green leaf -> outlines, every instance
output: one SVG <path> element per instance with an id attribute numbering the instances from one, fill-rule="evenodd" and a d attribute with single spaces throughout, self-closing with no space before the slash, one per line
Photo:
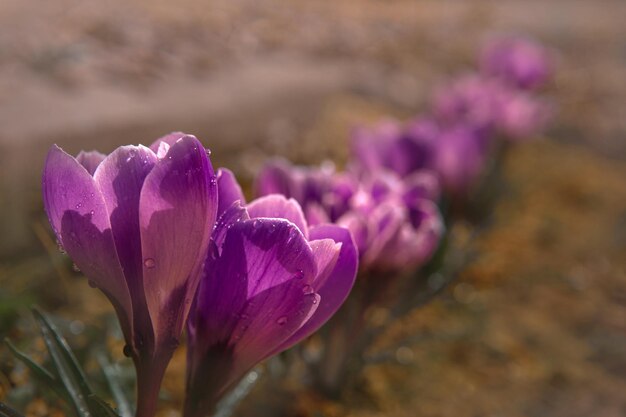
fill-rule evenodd
<path id="1" fill-rule="evenodd" d="M 40 327 L 41 332 L 58 376 L 67 391 L 71 403 L 76 412 L 79 417 L 93 417 L 88 405 L 87 399 L 92 393 L 84 374 L 77 361 L 70 349 L 68 344 L 48 318 L 38 309 L 34 308 L 33 313 Z"/>
<path id="2" fill-rule="evenodd" d="M 95 395 L 92 394 L 86 398 L 90 409 L 93 413 L 95 417 L 120 417 L 106 402 Z"/>
<path id="3" fill-rule="evenodd" d="M 8 338 L 4 338 L 4 342 L 16 358 L 22 362 L 26 366 L 27 366 L 37 380 L 46 385 L 56 393 L 60 397 L 65 400 L 69 399 L 66 391 L 62 389 L 57 378 L 44 368 L 39 365 L 24 353 L 20 351 L 12 344 Z"/>
<path id="4" fill-rule="evenodd" d="M 124 390 L 118 379 L 118 374 L 116 366 L 111 363 L 107 355 L 104 351 L 101 350 L 97 352 L 96 357 L 101 368 L 113 397 L 117 405 L 118 414 L 122 417 L 132 417 L 134 414 L 131 406 L 124 392 Z"/>
<path id="5" fill-rule="evenodd" d="M 0 402 L 0 417 L 24 417 L 23 415 L 2 402 Z"/>

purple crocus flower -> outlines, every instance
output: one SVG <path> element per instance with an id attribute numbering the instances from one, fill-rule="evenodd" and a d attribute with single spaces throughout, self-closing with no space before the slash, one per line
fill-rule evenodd
<path id="1" fill-rule="evenodd" d="M 356 249 L 349 231 L 333 224 L 309 227 L 298 202 L 280 195 L 270 195 L 257 199 L 246 205 L 238 185 L 229 171 L 221 169 L 218 179 L 222 213 L 215 227 L 202 279 L 188 325 L 189 337 L 185 417 L 208 416 L 221 396 L 259 362 L 292 346 L 313 333 L 335 313 L 346 298 L 353 285 L 358 265 Z"/>
<path id="2" fill-rule="evenodd" d="M 482 72 L 487 75 L 496 77 L 518 88 L 529 90 L 537 88 L 545 84 L 550 77 L 552 72 L 548 53 L 543 46 L 527 38 L 510 36 L 489 41 L 481 53 L 480 64 Z"/>
<path id="3" fill-rule="evenodd" d="M 423 167 L 425 159 L 429 156 L 427 143 L 414 140 L 406 135 L 406 130 L 400 122 L 393 120 L 385 120 L 373 126 L 354 128 L 351 137 L 351 151 L 359 160 L 358 168 L 364 172 L 371 172 L 382 168 L 390 169 L 403 177 Z M 424 126 L 425 131 L 428 126 Z"/>
<path id="4" fill-rule="evenodd" d="M 350 209 L 336 220 L 336 224 L 346 227 L 352 232 L 359 251 L 361 271 L 367 273 L 392 273 L 409 270 L 426 263 L 437 248 L 444 231 L 443 221 L 436 205 L 433 200 L 438 198 L 439 192 L 438 182 L 431 172 L 419 171 L 402 180 L 391 172 L 381 170 L 373 177 L 360 179 L 359 188 L 350 201 Z"/>
<path id="5" fill-rule="evenodd" d="M 475 75 L 462 77 L 450 84 L 438 90 L 433 99 L 434 114 L 440 124 L 450 126 L 462 124 L 489 135 L 499 135 L 508 140 L 518 140 L 531 137 L 544 126 L 550 115 L 550 109 L 545 102 L 527 92 L 506 85 L 494 78 L 486 78 Z"/>
<path id="6" fill-rule="evenodd" d="M 210 161 L 202 144 L 193 136 L 177 133 L 163 137 L 151 146 L 122 146 L 107 156 L 94 152 L 81 152 L 75 159 L 55 145 L 49 150 L 43 174 L 43 197 L 46 211 L 59 243 L 88 278 L 91 284 L 103 291 L 115 307 L 126 341 L 125 354 L 133 358 L 137 372 L 138 394 L 137 416 L 150 416 L 154 414 L 159 387 L 166 367 L 179 341 L 199 280 L 217 210 L 217 184 Z"/>
<path id="7" fill-rule="evenodd" d="M 438 174 L 443 189 L 453 197 L 464 196 L 475 184 L 484 171 L 490 144 L 488 138 L 478 130 L 465 125 L 459 125 L 441 129 L 436 140 L 433 144 L 432 157 L 428 162 L 428 167 Z"/>
<path id="8" fill-rule="evenodd" d="M 364 164 L 371 163 L 377 167 L 369 171 L 354 164 L 355 172 L 332 173 L 327 171 L 322 175 L 322 168 L 292 166 L 283 161 L 278 164 L 272 161 L 257 177 L 257 193 L 261 195 L 268 191 L 283 193 L 298 199 L 309 223 L 320 224 L 333 223 L 345 227 L 351 231 L 359 250 L 360 268 L 362 272 L 385 272 L 406 270 L 422 264 L 428 260 L 436 248 L 443 231 L 442 221 L 438 209 L 433 202 L 439 198 L 439 182 L 432 172 L 421 170 L 416 171 L 401 179 L 384 165 L 393 161 L 374 160 L 375 154 L 367 154 L 372 157 Z M 314 198 L 303 191 L 303 175 L 311 182 L 317 178 L 316 188 L 320 192 Z M 359 136 L 365 140 L 375 142 L 370 136 Z M 385 143 L 389 144 L 392 140 L 387 138 Z"/>
<path id="9" fill-rule="evenodd" d="M 268 162 L 256 177 L 255 186 L 256 195 L 262 196 L 272 194 L 280 194 L 286 197 L 295 199 L 302 207 L 309 224 L 315 225 L 334 221 L 348 209 L 348 201 L 356 190 L 357 185 L 352 177 L 348 174 L 337 172 L 333 164 L 329 162 L 325 162 L 319 167 L 294 166 L 285 160 L 277 159 Z"/>
<path id="10" fill-rule="evenodd" d="M 541 99 L 531 95 L 526 92 L 517 92 L 507 95 L 503 95 L 501 101 L 499 119 L 497 124 L 499 133 L 501 133 L 505 139 L 516 141 L 531 138 L 545 127 L 552 114 L 552 110 L 548 103 Z"/>
<path id="11" fill-rule="evenodd" d="M 435 92 L 432 99 L 433 114 L 438 121 L 445 125 L 451 125 L 462 123 L 473 126 L 477 129 L 495 131 L 500 120 L 502 102 L 513 93 L 507 87 L 496 79 L 475 74 L 466 74 L 439 88 Z"/>

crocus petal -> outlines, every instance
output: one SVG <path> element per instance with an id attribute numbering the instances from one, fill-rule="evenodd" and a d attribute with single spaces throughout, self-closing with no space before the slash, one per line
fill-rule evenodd
<path id="1" fill-rule="evenodd" d="M 287 198 L 294 197 L 293 192 L 294 185 L 293 184 L 291 172 L 293 169 L 289 163 L 280 159 L 269 161 L 258 174 L 255 181 L 255 191 L 257 196 L 263 196 L 273 194 L 281 194 L 287 197 Z"/>
<path id="2" fill-rule="evenodd" d="M 331 270 L 323 274 L 318 270 L 318 275 L 312 286 L 320 297 L 320 304 L 309 320 L 287 340 L 274 350 L 272 354 L 285 350 L 314 333 L 336 313 L 348 296 L 354 284 L 358 269 L 358 253 L 351 234 L 347 229 L 334 225 L 327 224 L 312 227 L 310 231 L 312 243 L 331 240 L 335 243 L 331 247 L 324 245 L 325 249 L 332 253 L 330 259 L 334 258 L 333 250 L 340 244 L 340 250 Z M 330 258 L 317 252 L 318 258 Z"/>
<path id="3" fill-rule="evenodd" d="M 201 361 L 210 361 L 219 358 L 221 362 L 230 355 L 229 378 L 223 378 L 221 384 L 228 384 L 242 376 L 250 367 L 267 356 L 273 348 L 294 333 L 310 316 L 318 304 L 319 297 L 313 291 L 307 291 L 316 275 L 316 265 L 313 253 L 300 231 L 290 222 L 280 219 L 254 219 L 233 224 L 228 230 L 221 253 L 218 258 L 208 257 L 205 269 L 206 274 L 199 289 L 196 301 L 197 314 L 194 320 L 194 333 L 196 338 L 190 346 L 203 352 L 196 352 L 191 355 Z"/>
<path id="4" fill-rule="evenodd" d="M 433 171 L 425 170 L 420 170 L 410 175 L 404 179 L 404 189 L 403 197 L 406 203 L 409 205 L 419 199 L 428 199 L 434 201 L 438 201 L 440 194 L 440 187 L 438 179 L 436 175 Z"/>
<path id="5" fill-rule="evenodd" d="M 380 256 L 377 264 L 381 269 L 400 270 L 422 265 L 426 263 L 432 256 L 438 247 L 442 236 L 444 232 L 444 227 L 442 219 L 437 206 L 432 202 L 428 200 L 422 200 L 412 211 L 412 222 L 406 221 L 393 240 L 383 251 Z"/>
<path id="6" fill-rule="evenodd" d="M 156 154 L 158 154 L 159 150 L 162 146 L 162 142 L 166 144 L 168 148 L 170 147 L 180 139 L 188 135 L 182 132 L 173 132 L 160 138 L 156 140 L 150 145 L 150 149 Z"/>
<path id="7" fill-rule="evenodd" d="M 199 278 L 199 272 L 206 253 L 212 228 L 215 222 L 217 209 L 217 186 L 210 162 L 202 144 L 194 136 L 184 136 L 171 146 L 165 158 L 159 160 L 145 180 L 140 196 L 139 213 L 141 237 L 144 288 L 148 307 L 158 343 L 167 343 L 171 341 L 159 341 L 159 335 L 179 335 L 188 312 Z"/>
<path id="8" fill-rule="evenodd" d="M 326 223 L 330 223 L 330 219 L 327 213 L 321 205 L 317 203 L 313 202 L 306 206 L 306 218 L 308 225 L 314 225 Z"/>
<path id="9" fill-rule="evenodd" d="M 245 220 L 249 220 L 250 217 L 245 207 L 243 207 L 239 201 L 235 201 L 232 205 L 225 210 L 218 218 L 213 231 L 211 238 L 215 246 L 215 250 L 221 251 L 227 231 L 232 224 Z"/>
<path id="10" fill-rule="evenodd" d="M 79 162 L 56 146 L 53 146 L 48 154 L 44 170 L 42 183 L 44 204 L 51 224 L 58 239 L 75 263 L 88 278 L 108 296 L 118 312 L 125 335 L 128 340 L 132 335 L 132 311 L 130 295 L 125 280 L 123 271 L 118 258 L 105 201 L 94 179 Z"/>
<path id="11" fill-rule="evenodd" d="M 76 159 L 89 173 L 92 177 L 99 165 L 105 158 L 107 156 L 97 151 L 82 151 L 77 155 Z"/>
<path id="12" fill-rule="evenodd" d="M 308 226 L 301 208 L 299 204 L 292 198 L 288 199 L 285 196 L 277 194 L 272 194 L 257 199 L 253 201 L 247 206 L 248 212 L 251 218 L 283 218 L 289 220 L 297 226 L 306 238 L 308 238 Z"/>
<path id="13" fill-rule="evenodd" d="M 405 221 L 407 221 L 406 214 L 406 210 L 398 204 L 391 202 L 385 202 L 374 208 L 368 218 L 369 240 L 367 249 L 360 253 L 360 262 L 362 267 L 368 267 L 374 265 L 379 258 L 380 254 L 384 249 L 392 240 Z"/>
<path id="14" fill-rule="evenodd" d="M 242 204 L 246 203 L 241 187 L 237 181 L 235 175 L 229 170 L 225 168 L 220 168 L 217 173 L 218 193 L 218 219 L 234 202 L 238 201 Z"/>
<path id="15" fill-rule="evenodd" d="M 125 274 L 127 285 L 130 292 L 133 305 L 134 314 L 133 318 L 137 331 L 142 332 L 141 337 L 143 341 L 153 340 L 152 328 L 146 306 L 142 277 L 143 263 L 139 221 L 139 203 L 141 190 L 147 176 L 153 168 L 157 161 L 157 157 L 149 148 L 142 146 L 124 146 L 118 148 L 101 163 L 95 173 L 94 178 L 104 198 L 110 218 L 111 226 L 119 259 Z"/>

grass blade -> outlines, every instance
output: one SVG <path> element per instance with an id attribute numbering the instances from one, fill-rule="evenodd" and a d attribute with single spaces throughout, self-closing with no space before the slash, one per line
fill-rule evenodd
<path id="1" fill-rule="evenodd" d="M 23 363 L 32 373 L 35 378 L 50 388 L 60 397 L 65 400 L 69 400 L 68 396 L 66 391 L 62 389 L 57 378 L 47 370 L 39 365 L 24 353 L 19 350 L 12 344 L 8 338 L 5 338 L 4 342 L 15 357 Z"/>
<path id="2" fill-rule="evenodd" d="M 23 415 L 2 402 L 0 402 L 0 417 L 24 417 Z"/>
<path id="3" fill-rule="evenodd" d="M 99 351 L 96 356 L 99 364 L 103 371 L 106 380 L 112 395 L 117 405 L 117 411 L 121 417 L 132 417 L 134 414 L 131 406 L 118 379 L 118 374 L 115 365 L 110 362 L 108 356 L 103 351 Z"/>
<path id="4" fill-rule="evenodd" d="M 56 328 L 44 314 L 37 309 L 33 309 L 33 313 L 40 327 L 43 338 L 56 369 L 56 373 L 67 391 L 71 403 L 76 412 L 79 417 L 93 417 L 87 403 L 87 399 L 91 392 L 83 372 L 65 340 L 60 334 Z"/>
<path id="5" fill-rule="evenodd" d="M 88 395 L 87 400 L 89 407 L 92 411 L 96 417 L 120 417 L 113 409 L 110 405 L 103 400 L 93 394 L 89 396 Z"/>

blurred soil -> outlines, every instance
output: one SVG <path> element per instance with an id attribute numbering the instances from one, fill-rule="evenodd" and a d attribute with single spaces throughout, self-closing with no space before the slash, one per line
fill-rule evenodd
<path id="1" fill-rule="evenodd" d="M 318 162 L 325 158 L 344 161 L 349 127 L 386 116 L 408 117 L 424 108 L 430 90 L 450 76 L 471 69 L 477 46 L 493 31 L 521 31 L 537 37 L 556 51 L 559 71 L 549 93 L 559 113 L 545 139 L 517 145 L 507 157 L 503 174 L 504 194 L 492 214 L 492 222 L 473 245 L 480 255 L 440 299 L 389 328 L 376 347 L 389 358 L 367 368 L 363 383 L 339 402 L 329 402 L 286 383 L 279 390 L 260 382 L 239 415 L 312 416 L 592 416 L 626 416 L 626 82 L 626 3 L 620 0 L 482 1 L 267 0 L 150 2 L 139 0 L 105 2 L 6 0 L 0 3 L 0 292 L 0 333 L 22 340 L 33 333 L 24 307 L 34 301 L 72 322 L 98 326 L 110 307 L 57 250 L 44 219 L 37 183 L 46 150 L 54 141 L 73 153 L 84 147 L 108 151 L 123 143 L 146 143 L 171 130 L 193 132 L 212 148 L 215 166 L 228 165 L 246 182 L 269 155 L 281 154 L 300 162 Z M 184 356 L 182 351 L 173 361 L 165 386 L 164 416 L 174 416 L 182 395 Z M 25 377 L 0 348 L 0 400 L 11 385 L 23 386 Z M 29 408 L 30 415 L 46 415 L 51 411 L 38 402 Z"/>

